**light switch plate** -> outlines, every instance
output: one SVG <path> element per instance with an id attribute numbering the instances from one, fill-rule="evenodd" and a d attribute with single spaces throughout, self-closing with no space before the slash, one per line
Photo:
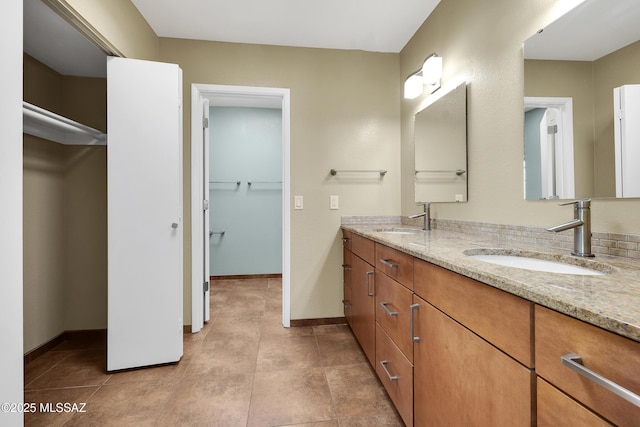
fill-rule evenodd
<path id="1" fill-rule="evenodd" d="M 297 210 L 302 210 L 303 208 L 303 196 L 294 196 L 294 209 Z"/>
<path id="2" fill-rule="evenodd" d="M 339 196 L 335 195 L 331 195 L 330 198 L 330 208 L 331 210 L 335 210 L 339 209 Z"/>

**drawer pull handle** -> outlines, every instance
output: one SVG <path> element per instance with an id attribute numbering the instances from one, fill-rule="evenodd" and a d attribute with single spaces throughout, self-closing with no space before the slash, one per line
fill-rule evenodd
<path id="1" fill-rule="evenodd" d="M 342 238 L 342 241 L 345 242 L 345 243 L 350 241 L 352 239 L 348 238 Z"/>
<path id="2" fill-rule="evenodd" d="M 561 363 L 581 375 L 621 397 L 636 406 L 640 408 L 640 396 L 604 377 L 583 366 L 581 357 L 572 353 L 573 354 L 568 354 L 561 357 Z"/>
<path id="3" fill-rule="evenodd" d="M 390 363 L 386 360 L 382 360 L 384 361 L 380 361 L 380 364 L 385 373 L 390 381 L 394 381 L 398 380 L 399 377 L 397 376 L 392 376 L 388 370 L 386 366 L 387 363 Z"/>
<path id="4" fill-rule="evenodd" d="M 387 315 L 392 316 L 398 316 L 398 312 L 396 311 L 393 312 L 389 310 L 389 309 L 386 305 L 389 303 L 387 302 L 381 302 L 380 305 L 385 311 Z"/>
<path id="5" fill-rule="evenodd" d="M 351 270 L 352 268 L 347 264 L 342 264 L 342 268 L 345 270 Z"/>
<path id="6" fill-rule="evenodd" d="M 386 259 L 382 259 L 381 257 L 380 261 L 382 264 L 388 267 L 393 268 L 398 268 L 399 266 L 399 264 L 393 262 Z"/>
<path id="7" fill-rule="evenodd" d="M 414 333 L 415 325 L 414 314 L 416 310 L 420 308 L 420 304 L 412 304 L 410 307 L 410 329 L 411 341 L 414 342 L 419 342 L 421 341 L 420 337 L 415 336 L 415 331 Z"/>
<path id="8" fill-rule="evenodd" d="M 367 295 L 370 296 L 374 296 L 374 294 L 370 289 L 370 276 L 374 274 L 374 271 L 368 271 L 370 272 L 366 272 L 366 279 Z"/>

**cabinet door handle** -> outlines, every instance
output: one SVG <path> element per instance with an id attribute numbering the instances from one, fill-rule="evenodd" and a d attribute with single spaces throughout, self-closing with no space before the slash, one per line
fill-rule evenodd
<path id="1" fill-rule="evenodd" d="M 388 370 L 386 366 L 387 363 L 390 363 L 386 360 L 382 360 L 384 361 L 380 361 L 380 364 L 385 373 L 389 379 L 390 381 L 394 381 L 398 380 L 399 377 L 397 376 L 392 376 Z"/>
<path id="2" fill-rule="evenodd" d="M 367 295 L 370 296 L 374 296 L 374 293 L 371 292 L 370 287 L 370 276 L 374 274 L 374 271 L 368 271 L 370 272 L 366 272 L 366 279 Z"/>
<path id="3" fill-rule="evenodd" d="M 410 307 L 410 329 L 411 341 L 414 342 L 419 342 L 421 341 L 420 337 L 415 336 L 415 323 L 414 316 L 415 310 L 419 310 L 420 306 L 419 304 L 412 304 Z"/>
<path id="4" fill-rule="evenodd" d="M 608 379 L 583 366 L 582 357 L 572 353 L 561 357 L 561 363 L 581 375 L 628 401 L 637 407 L 640 407 L 640 396 Z"/>
<path id="5" fill-rule="evenodd" d="M 345 243 L 350 241 L 352 239 L 348 238 L 342 238 L 342 241 L 345 242 Z"/>
<path id="6" fill-rule="evenodd" d="M 396 311 L 393 312 L 389 310 L 387 306 L 388 302 L 381 302 L 380 305 L 385 311 L 387 315 L 392 316 L 398 316 L 398 312 Z"/>
<path id="7" fill-rule="evenodd" d="M 351 270 L 352 268 L 347 264 L 342 264 L 342 268 L 345 270 Z"/>
<path id="8" fill-rule="evenodd" d="M 395 263 L 392 261 L 385 259 L 381 258 L 380 261 L 382 264 L 388 267 L 393 268 L 398 268 L 399 266 L 399 264 Z"/>

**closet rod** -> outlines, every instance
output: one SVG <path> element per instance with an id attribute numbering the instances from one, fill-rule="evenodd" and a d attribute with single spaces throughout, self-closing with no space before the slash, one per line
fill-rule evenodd
<path id="1" fill-rule="evenodd" d="M 107 135 L 99 130 L 92 128 L 60 115 L 23 101 L 23 119 L 24 133 L 51 140 L 62 144 L 73 145 L 106 145 L 107 139 Z"/>
<path id="2" fill-rule="evenodd" d="M 335 176 L 338 173 L 348 172 L 349 173 L 367 173 L 371 172 L 374 173 L 378 173 L 382 176 L 384 176 L 387 172 L 388 171 L 383 169 L 373 170 L 344 170 L 330 169 L 330 174 Z"/>

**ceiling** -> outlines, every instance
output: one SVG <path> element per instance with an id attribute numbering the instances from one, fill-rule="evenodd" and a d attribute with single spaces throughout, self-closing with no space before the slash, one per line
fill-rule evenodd
<path id="1" fill-rule="evenodd" d="M 131 0 L 159 37 L 164 37 L 316 48 L 347 49 L 381 52 L 399 52 L 441 0 L 403 0 L 400 8 L 397 2 L 386 0 L 285 0 Z M 24 0 L 24 51 L 64 75 L 104 77 L 106 73 L 106 56 L 96 48 L 40 0 Z"/>
<path id="2" fill-rule="evenodd" d="M 131 0 L 149 23 L 158 36 L 165 37 L 302 47 L 363 50 L 382 52 L 399 52 L 441 0 L 405 0 L 401 2 L 386 0 L 184 0 Z"/>
<path id="3" fill-rule="evenodd" d="M 166 37 L 318 48 L 348 49 L 383 52 L 399 52 L 441 0 L 404 0 L 400 3 L 386 0 L 262 0 L 131 0 L 159 37 Z M 640 10 L 636 0 L 588 0 L 526 41 L 525 54 L 526 58 L 551 59 L 594 60 L 607 53 L 640 39 Z M 24 0 L 24 51 L 64 75 L 106 77 L 106 56 L 40 0 Z M 585 25 L 585 19 L 591 20 Z"/>
<path id="4" fill-rule="evenodd" d="M 40 0 L 23 0 L 24 16 L 24 23 L 23 46 L 25 52 L 63 75 L 94 77 L 106 77 L 106 55 L 97 48 L 51 9 Z"/>

